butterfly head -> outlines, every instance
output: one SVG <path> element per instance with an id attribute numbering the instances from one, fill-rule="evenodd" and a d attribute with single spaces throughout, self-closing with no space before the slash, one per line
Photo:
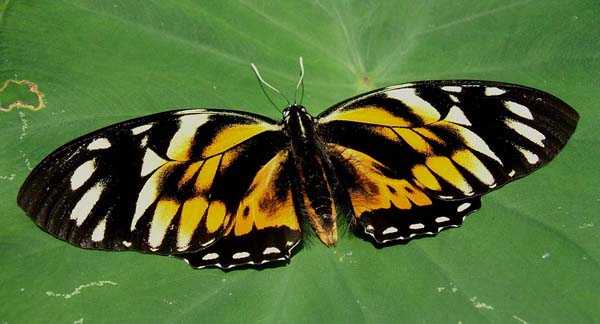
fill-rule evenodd
<path id="1" fill-rule="evenodd" d="M 285 121 L 289 120 L 291 118 L 297 118 L 301 116 L 310 116 L 306 110 L 304 106 L 296 104 L 291 104 L 282 111 L 283 119 Z"/>

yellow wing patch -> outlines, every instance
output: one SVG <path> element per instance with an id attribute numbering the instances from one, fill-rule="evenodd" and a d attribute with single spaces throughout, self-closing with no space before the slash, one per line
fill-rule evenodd
<path id="1" fill-rule="evenodd" d="M 420 184 L 429 189 L 435 191 L 441 191 L 441 186 L 436 178 L 426 166 L 421 164 L 415 165 L 412 170 L 412 173 L 414 177 Z"/>
<path id="2" fill-rule="evenodd" d="M 197 196 L 187 200 L 183 205 L 177 236 L 177 247 L 180 252 L 188 249 L 193 235 L 205 214 L 209 204 L 205 197 L 201 196 Z"/>
<path id="3" fill-rule="evenodd" d="M 220 160 L 222 155 L 218 155 L 212 157 L 205 161 L 200 170 L 196 179 L 194 186 L 198 194 L 206 193 L 210 187 L 211 187 L 215 177 L 218 170 Z"/>
<path id="4" fill-rule="evenodd" d="M 265 124 L 247 124 L 235 125 L 221 130 L 212 141 L 210 145 L 206 146 L 203 151 L 202 156 L 207 157 L 224 152 L 232 147 L 237 145 L 263 132 L 271 130 L 277 130 L 279 126 L 263 123 Z"/>
<path id="5" fill-rule="evenodd" d="M 150 247 L 156 249 L 161 245 L 165 235 L 172 221 L 178 210 L 180 205 L 177 201 L 170 199 L 161 199 L 157 204 L 152 220 L 149 234 L 148 239 L 148 243 Z"/>
<path id="6" fill-rule="evenodd" d="M 320 120 L 321 123 L 336 120 L 341 120 L 361 123 L 381 125 L 383 122 L 386 125 L 393 126 L 406 127 L 412 125 L 409 121 L 399 116 L 394 115 L 387 110 L 374 106 L 367 106 L 369 107 L 364 107 L 339 111 L 325 117 Z"/>
<path id="7" fill-rule="evenodd" d="M 446 157 L 442 156 L 431 156 L 426 159 L 425 165 L 440 177 L 445 180 L 456 188 L 462 191 L 465 195 L 473 195 L 473 190 L 471 186 L 461 173 L 452 162 L 451 160 Z"/>
<path id="8" fill-rule="evenodd" d="M 428 143 L 422 136 L 410 129 L 406 128 L 394 128 L 394 131 L 409 145 L 416 151 L 422 154 L 431 154 L 433 151 L 432 147 Z"/>
<path id="9" fill-rule="evenodd" d="M 224 203 L 220 201 L 211 201 L 207 212 L 207 216 L 206 227 L 207 231 L 211 234 L 224 227 L 227 222 L 229 218 L 226 207 Z"/>

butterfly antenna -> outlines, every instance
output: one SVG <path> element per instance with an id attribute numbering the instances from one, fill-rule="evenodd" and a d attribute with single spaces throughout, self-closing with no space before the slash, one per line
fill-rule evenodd
<path id="1" fill-rule="evenodd" d="M 304 75 L 304 71 L 303 58 L 301 55 L 299 58 L 300 72 L 300 76 L 295 90 L 294 97 L 294 103 L 296 103 L 296 99 L 298 90 L 301 86 L 301 95 L 299 103 L 301 106 L 302 102 L 304 93 L 304 85 L 303 81 Z"/>
<path id="2" fill-rule="evenodd" d="M 263 92 L 267 98 L 272 104 L 275 108 L 277 110 L 281 113 L 281 111 L 278 107 L 270 97 L 266 91 L 263 85 L 267 86 L 268 87 L 272 90 L 279 94 L 288 104 L 289 105 L 291 105 L 290 101 L 277 89 L 273 86 L 271 85 L 262 78 L 255 64 L 251 62 L 251 66 L 255 73 L 259 81 L 259 85 L 260 85 Z"/>

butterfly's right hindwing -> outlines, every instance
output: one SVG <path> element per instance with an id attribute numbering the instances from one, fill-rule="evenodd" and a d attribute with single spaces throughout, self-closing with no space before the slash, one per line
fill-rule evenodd
<path id="1" fill-rule="evenodd" d="M 286 155 L 277 155 L 287 146 L 278 124 L 264 117 L 236 112 L 198 109 L 194 110 L 165 112 L 113 125 L 77 139 L 56 150 L 39 164 L 26 181 L 18 195 L 18 203 L 39 226 L 60 239 L 85 248 L 120 250 L 131 249 L 149 253 L 172 254 L 191 253 L 206 248 L 234 230 L 237 209 L 246 196 L 257 174 L 272 160 L 271 169 L 278 170 L 278 164 L 285 162 Z M 299 239 L 299 228 L 292 208 L 284 208 L 286 220 L 280 222 L 293 234 L 288 240 L 296 244 Z M 280 206 L 289 206 L 288 197 L 282 194 L 279 201 Z M 272 252 L 279 248 L 283 256 L 290 255 L 283 247 L 273 246 Z M 284 246 L 287 241 L 284 237 L 281 241 Z M 212 264 L 204 261 L 203 266 Z"/>

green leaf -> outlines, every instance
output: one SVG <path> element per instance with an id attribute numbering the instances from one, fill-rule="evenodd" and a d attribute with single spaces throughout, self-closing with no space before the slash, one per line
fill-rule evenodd
<path id="1" fill-rule="evenodd" d="M 505 323 L 600 322 L 600 268 L 598 170 L 596 163 L 600 159 L 598 98 L 600 62 L 599 3 L 592 1 L 292 1 L 285 2 L 265 1 L 4 1 L 0 1 L 0 85 L 10 79 L 32 81 L 44 95 L 46 107 L 38 111 L 22 108 L 0 113 L 0 191 L 2 211 L 0 222 L 0 323 L 145 323 L 286 322 L 455 323 L 500 322 Z M 217 269 L 194 270 L 178 259 L 127 252 L 89 251 L 75 248 L 40 231 L 17 206 L 14 198 L 31 168 L 55 148 L 84 133 L 130 118 L 178 107 L 218 107 L 250 111 L 280 118 L 261 92 L 249 63 L 257 63 L 264 78 L 287 94 L 292 94 L 299 73 L 297 61 L 302 54 L 306 68 L 304 104 L 315 114 L 338 101 L 380 86 L 422 79 L 488 79 L 519 83 L 551 92 L 572 105 L 581 114 L 580 126 L 565 150 L 547 168 L 485 197 L 481 211 L 472 214 L 460 229 L 382 249 L 349 234 L 340 238 L 337 248 L 327 248 L 316 241 L 309 242 L 286 266 L 225 272 Z"/>

